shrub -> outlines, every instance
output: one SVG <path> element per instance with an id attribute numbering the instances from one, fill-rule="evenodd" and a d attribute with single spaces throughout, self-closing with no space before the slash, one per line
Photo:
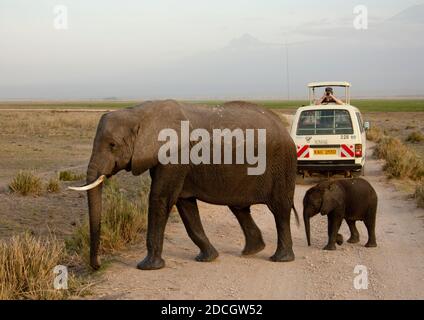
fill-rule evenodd
<path id="1" fill-rule="evenodd" d="M 371 141 L 378 142 L 382 139 L 384 135 L 382 130 L 378 127 L 371 127 L 366 133 L 367 139 Z"/>
<path id="2" fill-rule="evenodd" d="M 423 161 L 419 159 L 415 152 L 403 144 L 399 139 L 385 136 L 387 137 L 382 138 L 374 150 L 374 155 L 379 158 L 387 160 L 383 168 L 390 177 L 401 178 L 409 178 L 413 180 L 418 180 L 424 176 L 424 165 Z"/>
<path id="3" fill-rule="evenodd" d="M 413 180 L 417 180 L 421 179 L 424 175 L 424 165 L 422 161 L 417 157 L 416 153 L 411 150 L 404 148 L 403 150 L 399 150 L 396 154 L 393 153 L 388 155 L 384 169 L 390 176 L 398 178 L 409 178 Z"/>
<path id="4" fill-rule="evenodd" d="M 121 193 L 117 184 L 111 184 L 106 191 L 105 196 L 105 213 L 102 224 L 103 230 L 103 236 L 102 243 L 104 250 L 109 251 L 118 250 L 125 247 L 127 244 L 131 244 L 139 240 L 141 233 L 146 227 L 146 219 L 147 215 L 145 209 L 140 204 L 132 203 Z"/>
<path id="5" fill-rule="evenodd" d="M 55 266 L 65 263 L 67 259 L 63 243 L 51 237 L 43 240 L 25 233 L 0 242 L 0 300 L 11 299 L 64 299 L 74 292 L 77 286 L 76 278 L 69 274 L 68 283 L 68 290 L 56 290 L 53 286 L 54 277 L 56 276 L 53 271 Z"/>
<path id="6" fill-rule="evenodd" d="M 85 174 L 78 174 L 71 171 L 61 171 L 59 174 L 59 180 L 64 181 L 76 181 L 85 179 Z"/>
<path id="7" fill-rule="evenodd" d="M 58 179 L 52 178 L 48 181 L 46 188 L 47 192 L 54 193 L 56 193 L 60 191 L 60 187 Z"/>
<path id="8" fill-rule="evenodd" d="M 421 132 L 417 131 L 413 131 L 407 136 L 406 141 L 409 142 L 414 143 L 418 143 L 424 141 L 424 136 Z"/>
<path id="9" fill-rule="evenodd" d="M 415 197 L 415 198 L 417 202 L 418 207 L 424 208 L 424 181 L 422 181 L 416 186 Z"/>
<path id="10" fill-rule="evenodd" d="M 24 171 L 20 171 L 15 177 L 10 184 L 9 187 L 12 192 L 19 193 L 24 196 L 30 194 L 39 195 L 42 191 L 42 183 L 40 179 L 31 172 Z"/>
<path id="11" fill-rule="evenodd" d="M 147 221 L 148 187 L 146 180 L 143 176 L 142 182 L 141 197 L 134 203 L 127 199 L 119 189 L 119 187 L 115 180 L 111 180 L 104 186 L 104 208 L 102 216 L 102 224 L 100 244 L 100 249 L 103 254 L 109 254 L 135 243 L 141 239 L 142 233 L 146 228 Z M 68 249 L 77 252 L 87 259 L 89 251 L 89 223 L 87 221 L 76 229 L 72 236 L 66 241 Z"/>
<path id="12" fill-rule="evenodd" d="M 403 146 L 400 140 L 392 137 L 384 136 L 380 139 L 374 150 L 373 155 L 379 159 L 386 159 L 388 154 L 396 152 L 396 150 L 403 147 Z"/>

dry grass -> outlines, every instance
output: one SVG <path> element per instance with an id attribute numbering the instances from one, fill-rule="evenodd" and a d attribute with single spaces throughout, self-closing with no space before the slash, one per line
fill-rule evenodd
<path id="1" fill-rule="evenodd" d="M 424 164 L 414 151 L 402 143 L 399 139 L 387 136 L 381 138 L 374 151 L 374 155 L 378 158 L 387 160 L 383 168 L 390 177 L 399 178 L 401 179 L 408 178 L 412 180 L 417 181 L 424 177 Z"/>
<path id="2" fill-rule="evenodd" d="M 386 159 L 389 153 L 390 153 L 394 152 L 397 148 L 401 148 L 404 146 L 400 140 L 399 139 L 387 136 L 383 136 L 378 142 L 374 150 L 373 155 L 379 159 Z"/>
<path id="3" fill-rule="evenodd" d="M 405 153 L 401 154 L 397 153 L 389 153 L 389 155 L 386 159 L 386 163 L 383 169 L 391 176 L 397 178 L 409 178 L 412 180 L 416 181 L 424 177 L 424 165 L 422 161 L 417 157 L 416 153 L 409 149 L 405 148 Z"/>
<path id="4" fill-rule="evenodd" d="M 54 178 L 51 178 L 48 182 L 46 186 L 46 191 L 50 193 L 56 193 L 60 191 L 60 185 L 58 180 Z"/>
<path id="5" fill-rule="evenodd" d="M 132 202 L 121 191 L 115 180 L 109 180 L 104 189 L 104 208 L 102 218 L 101 243 L 100 242 L 101 253 L 105 254 L 109 254 L 113 253 L 139 241 L 142 237 L 142 232 L 146 229 L 149 188 L 149 182 L 144 176 L 142 179 L 142 188 L 137 201 Z M 77 228 L 71 238 L 66 241 L 69 249 L 76 252 L 82 256 L 88 262 L 89 244 L 89 232 L 88 221 L 87 221 Z"/>
<path id="6" fill-rule="evenodd" d="M 415 195 L 414 195 L 417 202 L 418 207 L 424 208 L 424 181 L 420 181 L 422 182 L 418 184 L 416 188 Z"/>
<path id="7" fill-rule="evenodd" d="M 73 166 L 80 166 L 86 163 L 90 155 L 92 147 L 92 140 L 95 134 L 97 123 L 102 113 L 80 112 L 33 111 L 29 112 L 23 111 L 1 111 L 0 120 L 0 150 L 3 150 L 0 154 L 0 180 L 9 181 L 21 170 L 27 168 L 36 168 L 40 172 L 53 172 L 60 168 L 67 168 Z"/>
<path id="8" fill-rule="evenodd" d="M 110 251 L 110 252 L 124 248 L 126 245 L 135 243 L 141 236 L 141 232 L 146 229 L 147 215 L 147 206 L 130 202 L 119 189 L 116 183 L 108 186 L 108 190 L 105 195 L 105 201 L 106 213 L 103 220 L 103 247 L 105 251 Z"/>
<path id="9" fill-rule="evenodd" d="M 0 126 L 2 134 L 9 135 L 38 137 L 43 136 L 53 137 L 54 136 L 66 136 L 91 137 L 94 133 L 101 113 L 84 113 L 68 112 L 46 111 L 41 111 L 39 112 L 3 112 L 0 118 Z"/>
<path id="10" fill-rule="evenodd" d="M 413 180 L 418 180 L 424 176 L 424 164 L 418 157 L 415 152 L 403 144 L 399 139 L 386 136 L 380 140 L 373 153 L 378 157 L 386 160 L 386 164 L 384 165 L 384 169 L 390 177 L 401 178 L 409 178 Z"/>
<path id="11" fill-rule="evenodd" d="M 64 243 L 60 242 L 52 237 L 45 239 L 41 239 L 25 233 L 0 242 L 0 300 L 19 299 L 63 299 L 70 296 L 78 286 L 78 282 L 74 276 L 68 273 L 68 290 L 56 290 L 53 285 L 55 276 L 54 271 L 55 266 L 65 264 L 67 258 Z"/>
<path id="12" fill-rule="evenodd" d="M 415 151 L 420 158 L 424 160 L 424 142 L 418 143 L 411 143 L 406 141 L 407 137 L 415 130 L 424 134 L 424 126 L 422 125 L 424 122 L 424 112 L 397 113 L 383 112 L 381 113 L 373 113 L 363 114 L 367 121 L 370 121 L 372 129 L 379 128 L 376 130 L 385 131 L 385 134 L 399 139 L 411 149 Z M 387 117 L 389 121 L 384 121 Z M 397 131 L 393 130 L 397 128 Z"/>
<path id="13" fill-rule="evenodd" d="M 59 180 L 64 181 L 77 181 L 85 179 L 86 175 L 82 173 L 77 173 L 70 171 L 61 171 L 59 174 Z"/>
<path id="14" fill-rule="evenodd" d="M 366 135 L 368 140 L 376 142 L 380 142 L 384 135 L 383 131 L 378 127 L 371 127 L 368 131 L 367 129 Z"/>
<path id="15" fill-rule="evenodd" d="M 40 195 L 42 191 L 42 184 L 41 179 L 34 175 L 34 173 L 27 171 L 20 171 L 14 178 L 9 185 L 10 190 L 13 192 L 18 193 L 25 196 L 30 194 L 35 195 Z"/>
<path id="16" fill-rule="evenodd" d="M 418 143 L 424 141 L 424 135 L 419 131 L 413 131 L 407 136 L 406 141 L 409 142 L 414 143 Z"/>

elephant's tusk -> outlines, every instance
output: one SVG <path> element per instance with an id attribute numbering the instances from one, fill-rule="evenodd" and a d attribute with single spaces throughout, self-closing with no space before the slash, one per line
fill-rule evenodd
<path id="1" fill-rule="evenodd" d="M 92 189 L 96 187 L 102 183 L 106 177 L 105 175 L 101 175 L 99 178 L 90 184 L 79 187 L 68 187 L 68 189 L 76 191 L 86 191 Z"/>

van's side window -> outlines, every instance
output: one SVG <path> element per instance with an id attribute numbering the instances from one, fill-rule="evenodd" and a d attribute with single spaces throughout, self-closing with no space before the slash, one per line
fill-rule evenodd
<path id="1" fill-rule="evenodd" d="M 359 112 L 356 112 L 357 119 L 358 121 L 358 125 L 359 123 L 361 133 L 363 133 L 365 129 L 364 130 L 364 126 L 363 123 L 362 118 Z"/>
<path id="2" fill-rule="evenodd" d="M 297 130 L 297 135 L 324 135 L 347 134 L 353 134 L 353 128 L 351 118 L 349 112 L 346 110 L 321 109 L 319 110 L 307 110 L 302 112 L 299 119 Z"/>

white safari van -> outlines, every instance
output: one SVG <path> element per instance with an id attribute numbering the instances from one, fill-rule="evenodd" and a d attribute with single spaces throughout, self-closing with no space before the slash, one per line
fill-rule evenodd
<path id="1" fill-rule="evenodd" d="M 291 129 L 291 135 L 297 147 L 297 163 L 298 173 L 304 177 L 317 173 L 328 175 L 343 174 L 347 177 L 355 176 L 364 174 L 366 143 L 366 137 L 365 130 L 369 127 L 369 123 L 364 123 L 360 111 L 350 104 L 350 84 L 346 82 L 320 82 L 308 84 L 310 105 L 298 109 L 294 117 Z M 332 87 L 343 87 L 345 96 L 344 100 L 336 97 L 333 93 Z M 316 100 L 315 93 L 321 88 L 326 88 L 322 99 Z"/>

